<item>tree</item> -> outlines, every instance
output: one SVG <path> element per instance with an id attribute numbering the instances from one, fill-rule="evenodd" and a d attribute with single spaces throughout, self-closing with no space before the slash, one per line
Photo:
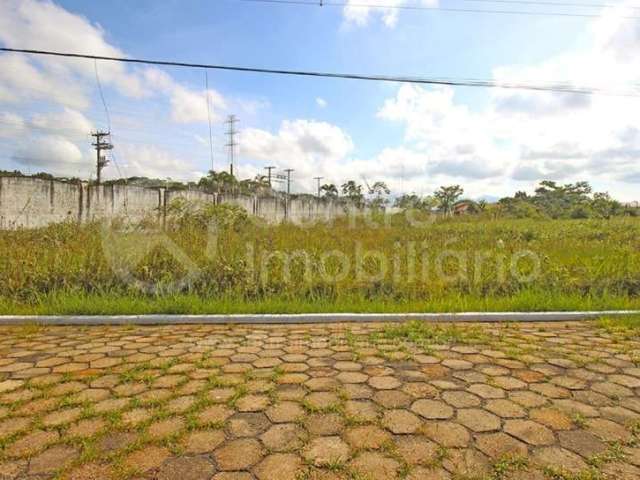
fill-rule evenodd
<path id="1" fill-rule="evenodd" d="M 594 193 L 591 204 L 593 212 L 597 215 L 603 218 L 609 218 L 616 215 L 622 214 L 624 210 L 623 205 L 619 202 L 612 199 L 608 193 Z"/>
<path id="2" fill-rule="evenodd" d="M 385 183 L 380 181 L 376 181 L 373 185 L 368 187 L 368 193 L 373 196 L 370 202 L 371 208 L 380 209 L 390 202 L 386 197 L 390 194 L 390 190 Z"/>
<path id="3" fill-rule="evenodd" d="M 456 202 L 459 198 L 464 192 L 463 188 L 459 185 L 454 185 L 450 186 L 443 186 L 439 188 L 435 193 L 434 191 L 434 196 L 438 202 L 438 205 L 445 215 L 451 215 L 454 206 Z"/>
<path id="4" fill-rule="evenodd" d="M 338 194 L 338 189 L 335 184 L 325 184 L 320 187 L 321 195 L 324 198 L 330 199 L 334 199 L 338 197 L 339 193 Z"/>
<path id="5" fill-rule="evenodd" d="M 246 194 L 266 194 L 270 193 L 271 189 L 269 184 L 268 177 L 264 175 L 256 175 L 253 179 L 249 179 L 241 180 L 238 184 L 238 192 Z"/>
<path id="6" fill-rule="evenodd" d="M 534 195 L 530 196 L 523 192 L 517 192 L 514 197 L 508 197 L 501 199 L 499 203 L 503 212 L 510 216 L 521 218 L 526 217 L 531 218 L 540 217 L 581 219 L 594 217 L 609 218 L 614 215 L 624 214 L 624 210 L 619 202 L 614 201 L 607 193 L 593 193 L 590 184 L 585 181 L 561 185 L 553 181 L 546 180 L 539 183 Z"/>
<path id="7" fill-rule="evenodd" d="M 553 181 L 546 180 L 541 182 L 532 199 L 533 203 L 543 210 L 546 214 L 553 218 L 585 218 L 588 214 L 588 205 L 590 202 L 591 186 L 586 182 L 579 182 L 572 184 L 559 185 Z"/>
<path id="8" fill-rule="evenodd" d="M 358 206 L 362 206 L 364 202 L 364 196 L 362 192 L 362 185 L 358 185 L 355 181 L 351 180 L 341 185 L 342 194 L 350 200 L 354 205 Z"/>
<path id="9" fill-rule="evenodd" d="M 400 208 L 404 209 L 421 210 L 429 211 L 438 204 L 437 200 L 432 196 L 419 197 L 418 195 L 411 193 L 413 194 L 404 194 L 400 196 L 395 199 L 394 206 Z"/>
<path id="10" fill-rule="evenodd" d="M 238 180 L 231 174 L 225 171 L 217 172 L 211 169 L 206 177 L 202 177 L 198 183 L 198 187 L 199 187 L 210 193 L 227 193 L 236 190 Z"/>

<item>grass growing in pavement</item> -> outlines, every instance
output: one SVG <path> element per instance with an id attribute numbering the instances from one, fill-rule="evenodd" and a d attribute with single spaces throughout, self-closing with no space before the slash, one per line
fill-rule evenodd
<path id="1" fill-rule="evenodd" d="M 185 265 L 162 245 L 149 248 L 126 265 L 126 275 L 113 266 L 123 266 L 113 257 L 123 253 L 98 225 L 58 224 L 38 230 L 0 231 L 0 314 L 297 313 L 320 312 L 427 312 L 640 309 L 640 218 L 617 218 L 609 220 L 495 220 L 484 218 L 451 219 L 415 225 L 402 216 L 391 216 L 386 225 L 340 219 L 332 223 L 301 226 L 288 224 L 269 226 L 258 224 L 230 209 L 215 213 L 224 219 L 213 249 L 201 215 L 187 212 L 168 221 L 166 234 L 198 273 L 185 282 Z M 143 292 L 138 288 L 141 282 L 154 288 Z"/>
<path id="2" fill-rule="evenodd" d="M 410 321 L 399 324 L 392 324 L 387 326 L 379 333 L 372 334 L 372 340 L 404 341 L 411 342 L 419 345 L 428 344 L 442 344 L 475 342 L 480 343 L 488 342 L 489 338 L 482 332 L 482 329 L 476 326 L 462 325 L 436 325 L 418 321 Z"/>

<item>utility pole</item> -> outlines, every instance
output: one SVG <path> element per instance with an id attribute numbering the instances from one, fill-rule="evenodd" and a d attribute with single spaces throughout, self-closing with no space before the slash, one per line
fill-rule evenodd
<path id="1" fill-rule="evenodd" d="M 317 194 L 318 200 L 320 197 L 320 188 L 321 190 L 320 184 L 320 180 L 321 180 L 325 177 L 318 176 L 313 178 L 317 181 Z"/>
<path id="2" fill-rule="evenodd" d="M 103 168 L 110 162 L 100 153 L 104 151 L 113 149 L 113 145 L 108 141 L 108 137 L 111 136 L 109 132 L 96 131 L 95 133 L 91 134 L 91 136 L 95 137 L 96 141 L 92 144 L 95 148 L 97 154 L 96 159 L 96 182 L 99 186 L 101 182 L 101 175 Z"/>
<path id="3" fill-rule="evenodd" d="M 227 120 L 225 123 L 229 126 L 226 133 L 230 139 L 226 145 L 229 149 L 229 153 L 230 173 L 232 177 L 234 174 L 234 162 L 235 148 L 237 145 L 235 138 L 238 132 L 235 128 L 235 124 L 239 121 L 235 115 L 229 115 Z"/>
<path id="4" fill-rule="evenodd" d="M 268 167 L 263 167 L 267 170 L 268 174 L 268 182 L 270 188 L 272 185 L 272 170 L 273 170 L 277 167 L 273 166 L 266 166 Z"/>
<path id="5" fill-rule="evenodd" d="M 287 196 L 290 196 L 291 175 L 291 171 L 292 172 L 295 170 L 293 169 L 285 169 L 284 171 L 286 172 L 287 176 Z"/>

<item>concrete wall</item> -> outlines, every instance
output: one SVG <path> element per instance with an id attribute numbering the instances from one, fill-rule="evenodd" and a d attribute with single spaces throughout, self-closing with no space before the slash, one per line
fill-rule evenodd
<path id="1" fill-rule="evenodd" d="M 23 177 L 0 177 L 0 228 L 7 229 L 21 227 L 34 228 L 57 222 L 80 219 L 80 205 L 81 199 L 79 186 L 61 182 Z"/>
<path id="2" fill-rule="evenodd" d="M 84 222 L 104 218 L 126 217 L 131 220 L 138 221 L 150 216 L 163 217 L 166 205 L 176 198 L 185 198 L 190 201 L 237 205 L 243 208 L 250 214 L 262 218 L 271 223 L 276 223 L 286 220 L 298 223 L 332 219 L 345 214 L 344 204 L 340 202 L 301 198 L 293 198 L 288 201 L 284 198 L 260 197 L 244 195 L 210 194 L 196 190 L 170 191 L 123 185 L 92 186 L 26 177 L 0 177 L 0 229 L 35 228 L 62 221 L 75 221 Z"/>

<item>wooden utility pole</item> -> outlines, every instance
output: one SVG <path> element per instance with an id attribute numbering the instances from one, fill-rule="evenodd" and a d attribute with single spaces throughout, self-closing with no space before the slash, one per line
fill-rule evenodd
<path id="1" fill-rule="evenodd" d="M 318 176 L 320 177 L 314 177 L 314 178 L 317 182 L 317 194 L 318 200 L 320 197 L 320 188 L 321 190 L 320 181 L 325 177 Z"/>
<path id="2" fill-rule="evenodd" d="M 235 115 L 229 115 L 227 121 L 225 122 L 228 126 L 228 129 L 226 133 L 230 139 L 226 145 L 229 150 L 230 173 L 232 177 L 234 174 L 234 164 L 235 148 L 237 145 L 235 138 L 238 132 L 235 128 L 235 124 L 239 121 Z"/>
<path id="3" fill-rule="evenodd" d="M 113 145 L 108 141 L 108 137 L 111 136 L 109 132 L 96 131 L 95 133 L 91 134 L 97 140 L 92 144 L 96 150 L 96 182 L 99 186 L 101 182 L 101 175 L 103 169 L 109 162 L 106 158 L 101 152 L 113 149 Z"/>
<path id="4" fill-rule="evenodd" d="M 269 187 L 272 187 L 272 170 L 273 170 L 277 167 L 273 166 L 266 166 L 268 167 L 263 167 L 267 170 L 268 174 L 268 181 Z"/>

